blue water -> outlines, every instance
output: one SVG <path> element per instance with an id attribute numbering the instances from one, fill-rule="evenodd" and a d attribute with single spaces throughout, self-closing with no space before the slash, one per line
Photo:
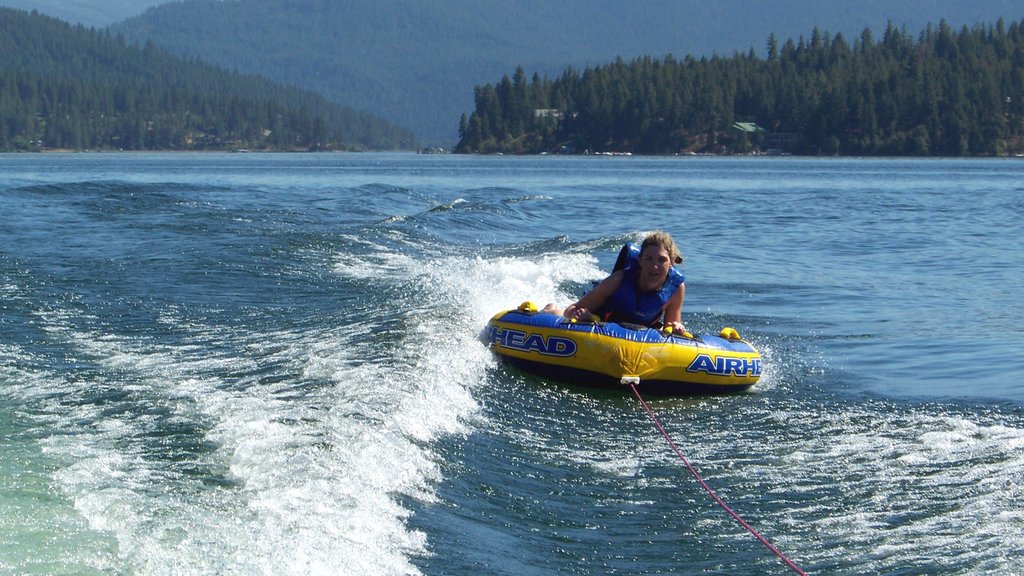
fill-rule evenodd
<path id="1" fill-rule="evenodd" d="M 658 227 L 673 233 L 683 250 L 688 284 L 683 322 L 702 333 L 732 325 L 763 351 L 766 373 L 749 394 L 648 400 L 687 458 L 727 503 L 804 570 L 817 574 L 1024 574 L 1024 295 L 1024 161 L 1008 160 L 465 157 L 361 154 L 349 155 L 0 155 L 0 574 L 784 574 L 790 570 L 709 499 L 628 392 L 592 390 L 545 381 L 500 364 L 477 339 L 490 315 L 524 301 L 569 303 L 610 267 L 620 245 Z"/>

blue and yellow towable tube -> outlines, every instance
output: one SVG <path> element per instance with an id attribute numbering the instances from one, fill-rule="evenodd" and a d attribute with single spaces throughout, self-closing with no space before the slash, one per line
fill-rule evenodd
<path id="1" fill-rule="evenodd" d="M 632 383 L 638 384 L 640 390 L 656 394 L 683 395 L 746 391 L 757 382 L 761 373 L 761 358 L 758 351 L 742 339 L 733 328 L 724 328 L 719 335 L 669 334 L 649 327 L 626 324 L 595 322 L 572 322 L 558 315 L 538 312 L 533 303 L 525 302 L 518 309 L 499 312 L 488 323 L 482 337 L 494 352 L 525 370 L 571 383 L 590 386 L 619 386 Z"/>

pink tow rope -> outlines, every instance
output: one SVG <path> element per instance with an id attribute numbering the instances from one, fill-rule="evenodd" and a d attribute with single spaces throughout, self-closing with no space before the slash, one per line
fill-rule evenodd
<path id="1" fill-rule="evenodd" d="M 723 501 L 707 484 L 677 447 L 659 420 L 640 394 L 636 387 L 637 382 L 624 379 L 624 383 L 628 383 L 648 415 L 668 442 L 670 446 L 687 467 L 695 478 L 716 503 L 732 516 L 735 520 L 770 550 L 790 568 L 797 573 L 803 576 L 807 576 L 804 571 L 746 522 Z"/>

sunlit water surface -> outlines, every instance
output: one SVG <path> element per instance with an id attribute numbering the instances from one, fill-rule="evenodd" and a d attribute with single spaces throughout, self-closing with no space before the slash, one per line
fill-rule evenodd
<path id="1" fill-rule="evenodd" d="M 0 155 L 0 572 L 14 574 L 783 574 L 789 569 L 705 495 L 628 391 L 599 391 L 544 381 L 497 363 L 477 337 L 490 315 L 524 301 L 569 303 L 607 271 L 620 245 L 658 227 L 673 233 L 683 248 L 688 287 L 683 320 L 696 332 L 734 326 L 765 355 L 765 375 L 752 392 L 736 396 L 650 399 L 650 405 L 690 461 L 726 502 L 805 571 L 821 574 L 1020 574 L 1024 550 L 1024 295 L 1024 162 L 1013 160 L 856 160 L 656 158 L 538 158 L 389 155 Z"/>

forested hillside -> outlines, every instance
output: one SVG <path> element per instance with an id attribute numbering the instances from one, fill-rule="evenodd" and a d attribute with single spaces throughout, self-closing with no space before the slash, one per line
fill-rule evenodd
<path id="1" fill-rule="evenodd" d="M 190 0 L 161 5 L 114 28 L 134 43 L 149 40 L 178 54 L 199 56 L 207 61 L 315 91 L 337 102 L 379 114 L 415 131 L 428 143 L 454 143 L 458 118 L 473 109 L 473 88 L 522 66 L 527 74 L 557 75 L 568 66 L 580 68 L 612 61 L 619 55 L 627 61 L 646 55 L 659 58 L 672 53 L 678 58 L 745 53 L 753 47 L 763 57 L 764 39 L 774 32 L 779 38 L 797 37 L 816 27 L 854 38 L 867 27 L 880 35 L 888 20 L 916 31 L 943 18 L 955 27 L 1024 17 L 1024 3 L 1019 0 L 922 0 L 908 3 L 888 0 L 789 0 L 779 3 L 744 0 L 645 0 L 641 4 L 627 0 L 446 0 L 438 3 L 415 0 Z"/>
<path id="2" fill-rule="evenodd" d="M 578 70 L 569 69 L 557 78 L 526 77 L 522 69 L 494 84 L 476 88 L 474 112 L 461 121 L 458 151 L 528 153 L 552 151 L 629 152 L 651 154 L 690 152 L 743 152 L 768 148 L 802 154 L 884 155 L 996 155 L 1024 153 L 1024 20 L 1006 25 L 1001 19 L 997 24 L 955 30 L 944 22 L 928 27 L 917 36 L 890 25 L 878 40 L 867 30 L 853 40 L 815 30 L 808 39 L 780 41 L 770 36 L 765 59 L 751 51 L 726 58 L 644 58 Z"/>
<path id="3" fill-rule="evenodd" d="M 0 0 L 0 6 L 8 7 L 31 12 L 32 10 L 76 24 L 80 23 L 92 27 L 104 27 L 140 13 L 150 7 L 174 0 Z"/>
<path id="4" fill-rule="evenodd" d="M 186 62 L 150 45 L 135 48 L 106 32 L 73 26 L 53 18 L 0 7 L 0 150 L 58 149 L 195 150 L 243 148 L 285 150 L 411 147 L 413 134 L 374 117 L 333 104 L 319 96 L 197 62 Z"/>

